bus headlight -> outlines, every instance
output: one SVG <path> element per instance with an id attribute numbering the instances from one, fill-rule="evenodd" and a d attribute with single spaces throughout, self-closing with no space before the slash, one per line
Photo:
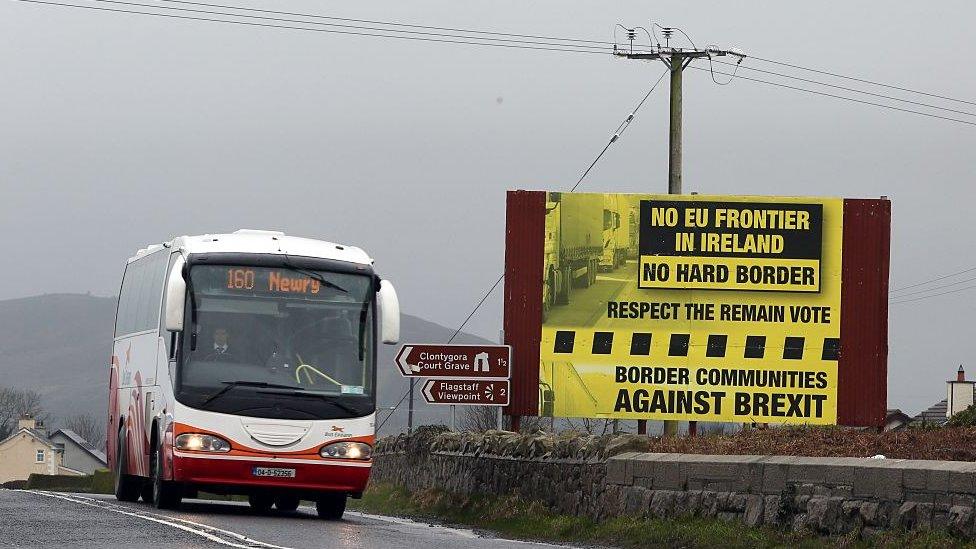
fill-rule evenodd
<path id="1" fill-rule="evenodd" d="M 228 452 L 231 448 L 230 443 L 221 438 L 215 436 L 204 434 L 188 433 L 177 436 L 175 440 L 175 445 L 177 449 L 184 450 L 210 452 Z"/>
<path id="2" fill-rule="evenodd" d="M 320 450 L 320 455 L 325 458 L 343 459 L 366 460 L 370 459 L 372 451 L 371 445 L 359 442 L 347 442 L 338 442 L 325 445 Z"/>

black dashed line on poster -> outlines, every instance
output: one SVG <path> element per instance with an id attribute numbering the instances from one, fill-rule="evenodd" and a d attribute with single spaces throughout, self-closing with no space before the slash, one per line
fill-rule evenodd
<path id="1" fill-rule="evenodd" d="M 746 359 L 766 359 L 767 335 L 751 335 L 746 337 L 742 356 Z M 594 331 L 592 335 L 590 351 L 591 355 L 608 355 L 613 354 L 614 332 L 604 331 Z M 653 334 L 649 332 L 631 332 L 629 354 L 633 356 L 649 356 L 652 350 Z M 729 336 L 725 334 L 708 334 L 705 354 L 706 358 L 724 358 L 728 356 L 728 344 Z M 553 354 L 574 354 L 577 330 L 556 330 L 553 345 Z M 673 333 L 668 335 L 668 356 L 675 357 L 688 356 L 691 344 L 691 335 L 686 333 Z M 782 359 L 787 360 L 802 360 L 806 349 L 806 338 L 799 336 L 787 336 L 784 341 Z M 821 361 L 838 361 L 840 357 L 840 338 L 823 338 Z"/>

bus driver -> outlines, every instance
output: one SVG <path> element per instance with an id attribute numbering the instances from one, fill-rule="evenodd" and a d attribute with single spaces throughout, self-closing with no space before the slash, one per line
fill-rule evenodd
<path id="1" fill-rule="evenodd" d="M 233 355 L 229 348 L 229 335 L 227 330 L 223 327 L 219 327 L 215 329 L 213 336 L 213 349 L 211 353 L 206 356 L 205 361 L 230 362 L 236 361 Z"/>

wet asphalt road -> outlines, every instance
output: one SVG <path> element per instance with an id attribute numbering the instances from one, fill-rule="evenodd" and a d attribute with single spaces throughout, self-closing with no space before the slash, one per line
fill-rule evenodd
<path id="1" fill-rule="evenodd" d="M 304 507 L 292 513 L 255 514 L 246 503 L 187 500 L 177 511 L 160 511 L 142 503 L 119 503 L 112 496 L 0 490 L 0 547 L 82 547 L 89 549 L 125 547 L 198 548 L 240 547 L 249 548 L 346 548 L 461 549 L 478 548 L 501 549 L 531 549 L 550 545 L 491 538 L 468 530 L 449 528 L 388 517 L 369 515 L 348 511 L 342 521 L 333 522 L 318 520 L 314 508 Z"/>

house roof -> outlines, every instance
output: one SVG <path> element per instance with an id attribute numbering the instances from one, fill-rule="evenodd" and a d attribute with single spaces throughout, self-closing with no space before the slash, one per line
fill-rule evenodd
<path id="1" fill-rule="evenodd" d="M 87 452 L 103 464 L 108 464 L 104 452 L 97 450 L 85 439 L 70 429 L 60 429 L 51 435 L 52 438 L 60 434 Z"/>
<path id="2" fill-rule="evenodd" d="M 899 409 L 888 409 L 886 412 L 886 421 L 900 420 L 901 421 L 908 422 L 912 420 L 912 418 Z"/>
<path id="3" fill-rule="evenodd" d="M 944 424 L 947 420 L 947 409 L 948 411 L 947 399 L 942 399 L 942 400 L 934 404 L 914 417 L 913 421 L 939 425 Z"/>
<path id="4" fill-rule="evenodd" d="M 58 468 L 59 474 L 69 473 L 70 474 L 80 476 L 84 476 L 85 474 L 84 472 L 61 465 Z"/>
<path id="5" fill-rule="evenodd" d="M 20 428 L 5 439 L 0 442 L 1 445 L 23 433 L 27 434 L 38 441 L 52 449 L 57 450 L 62 450 L 64 446 L 51 440 L 40 430 L 28 428 Z"/>

